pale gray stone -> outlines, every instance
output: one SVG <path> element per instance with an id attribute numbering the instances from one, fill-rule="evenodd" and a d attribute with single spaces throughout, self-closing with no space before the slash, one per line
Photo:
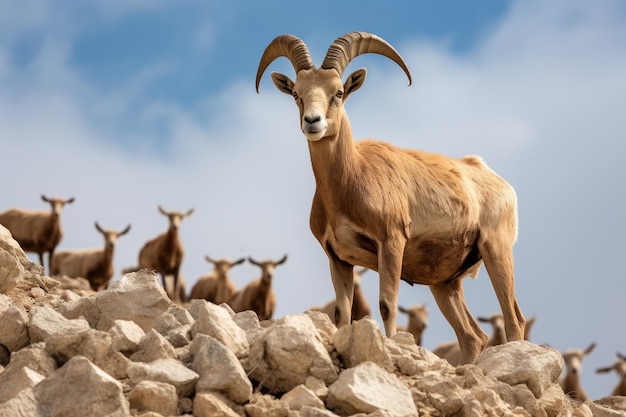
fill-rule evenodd
<path id="1" fill-rule="evenodd" d="M 337 372 L 330 356 L 321 340 L 309 316 L 303 315 L 289 315 L 276 321 L 250 348 L 250 356 L 242 361 L 244 368 L 252 380 L 259 382 L 272 393 L 284 393 L 305 382 L 308 376 L 314 376 L 328 384 L 334 382 L 337 377 Z"/>
<path id="2" fill-rule="evenodd" d="M 160 315 L 155 324 L 154 329 L 169 341 L 175 348 L 187 345 L 191 340 L 191 326 L 194 320 L 187 311 L 177 306 L 172 306 L 169 311 Z M 180 319 L 184 320 L 185 323 L 181 323 Z"/>
<path id="3" fill-rule="evenodd" d="M 25 311 L 12 304 L 11 299 L 4 294 L 0 294 L 0 344 L 4 345 L 10 352 L 16 351 L 26 346 L 30 343 L 30 338 L 28 330 L 29 318 Z"/>
<path id="4" fill-rule="evenodd" d="M 120 279 L 111 283 L 107 289 L 95 295 L 96 304 L 100 312 L 100 316 L 96 328 L 107 332 L 118 319 L 134 321 L 138 325 L 146 332 L 153 328 L 159 316 L 173 305 L 163 288 L 155 273 L 145 270 L 126 274 Z"/>
<path id="5" fill-rule="evenodd" d="M 336 382 L 329 386 L 327 402 L 327 407 L 338 414 L 349 415 L 360 412 L 369 413 L 379 410 L 388 410 L 396 417 L 406 416 L 417 417 L 418 413 L 410 390 L 394 375 L 372 362 L 364 362 L 354 367 L 346 370 L 340 374 Z"/>
<path id="6" fill-rule="evenodd" d="M 33 391 L 42 415 L 47 416 L 87 416 L 96 417 L 100 416 L 119 417 L 126 417 L 129 413 L 128 404 L 123 394 L 122 385 L 117 381 L 97 367 L 86 358 L 81 356 L 74 356 L 66 364 L 34 387 Z"/>
<path id="7" fill-rule="evenodd" d="M 487 348 L 479 355 L 474 364 L 483 370 L 486 375 L 497 379 L 510 385 L 525 384 L 532 391 L 536 398 L 540 398 L 545 390 L 552 384 L 557 382 L 562 371 L 563 361 L 561 353 L 557 350 L 549 347 L 537 345 L 527 341 L 517 341 Z"/>
<path id="8" fill-rule="evenodd" d="M 349 368 L 364 362 L 372 362 L 389 371 L 393 371 L 393 364 L 385 349 L 384 337 L 376 321 L 372 318 L 368 316 L 360 320 L 354 322 L 337 330 L 333 337 L 332 342 L 336 349 L 341 356 L 346 367 Z"/>
<path id="9" fill-rule="evenodd" d="M 83 319 L 75 319 L 69 320 L 48 305 L 34 307 L 31 312 L 29 327 L 29 331 L 31 343 L 36 343 L 42 341 L 46 341 L 51 335 L 58 334 L 62 334 L 75 331 L 86 330 L 90 328 L 89 323 Z"/>
<path id="10" fill-rule="evenodd" d="M 128 356 L 135 352 L 138 348 L 139 344 L 145 335 L 145 332 L 137 324 L 132 321 L 126 320 L 115 320 L 113 326 L 108 331 L 108 333 L 111 337 L 114 350 L 118 351 Z"/>
<path id="11" fill-rule="evenodd" d="M 168 383 L 155 381 L 149 381 L 141 381 L 133 387 L 128 396 L 129 403 L 131 409 L 135 409 L 141 412 L 151 411 L 163 416 L 169 416 L 177 414 L 178 397 L 174 386 Z"/>
<path id="12" fill-rule="evenodd" d="M 0 402 L 0 416 L 7 417 L 47 417 L 39 413 L 37 405 L 37 401 L 31 388 L 27 388 L 22 390 L 14 397 L 4 402 Z"/>
<path id="13" fill-rule="evenodd" d="M 130 360 L 137 362 L 151 362 L 159 359 L 176 358 L 177 356 L 175 349 L 169 342 L 169 341 L 155 330 L 151 328 L 144 336 L 138 347 L 137 351 L 130 356 Z"/>
<path id="14" fill-rule="evenodd" d="M 203 300 L 194 300 L 193 304 L 197 310 L 197 318 L 193 325 L 191 330 L 192 336 L 195 338 L 197 334 L 205 334 L 213 337 L 230 349 L 234 353 L 237 358 L 243 358 L 247 356 L 250 348 L 246 334 L 234 321 L 230 313 L 222 307 Z"/>
<path id="15" fill-rule="evenodd" d="M 210 392 L 200 392 L 195 395 L 193 402 L 193 417 L 240 417 L 239 414 L 234 411 L 225 397 L 218 393 Z"/>
<path id="16" fill-rule="evenodd" d="M 45 351 L 56 360 L 59 365 L 65 364 L 68 360 L 75 356 L 84 356 L 96 365 L 99 366 L 103 363 L 105 358 L 113 354 L 112 341 L 108 333 L 89 328 L 85 330 L 79 329 L 71 329 L 62 333 L 58 332 L 48 337 L 46 342 Z"/>
<path id="17" fill-rule="evenodd" d="M 252 396 L 252 385 L 237 357 L 220 342 L 216 339 L 210 336 L 202 334 L 198 334 L 194 339 L 191 345 L 191 352 L 193 355 L 193 361 L 190 367 L 201 376 L 196 385 L 195 392 L 216 391 L 220 392 L 235 403 L 242 404 L 248 402 Z"/>
<path id="18" fill-rule="evenodd" d="M 169 383 L 175 387 L 178 395 L 183 396 L 188 396 L 192 394 L 196 383 L 199 378 L 197 373 L 189 369 L 179 361 L 175 359 L 160 359 L 150 363 L 136 362 L 131 362 L 128 367 L 128 375 L 132 383 L 136 385 L 143 380 L 149 380 Z"/>
<path id="19" fill-rule="evenodd" d="M 0 404 L 15 397 L 23 390 L 33 388 L 38 383 L 44 379 L 44 376 L 25 366 L 14 372 L 9 373 L 7 376 L 0 381 Z"/>
<path id="20" fill-rule="evenodd" d="M 289 406 L 291 410 L 300 410 L 304 407 L 325 408 L 325 405 L 323 401 L 315 395 L 315 393 L 304 385 L 298 385 L 281 397 L 281 401 L 286 402 Z"/>

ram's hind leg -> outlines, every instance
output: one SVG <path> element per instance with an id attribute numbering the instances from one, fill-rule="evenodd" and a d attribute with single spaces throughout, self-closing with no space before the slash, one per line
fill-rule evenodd
<path id="1" fill-rule="evenodd" d="M 441 312 L 453 328 L 458 340 L 459 346 L 461 351 L 459 361 L 459 365 L 470 363 L 481 353 L 488 341 L 488 336 L 472 316 L 465 302 L 461 279 L 456 279 L 449 283 L 444 283 L 431 285 L 430 289 Z"/>
<path id="2" fill-rule="evenodd" d="M 488 273 L 500 305 L 505 322 L 505 326 L 507 341 L 516 341 L 524 339 L 525 325 L 526 321 L 516 300 L 514 289 L 514 263 L 512 245 L 494 243 L 493 241 L 483 240 L 479 244 L 479 249 L 483 258 L 486 269 Z"/>

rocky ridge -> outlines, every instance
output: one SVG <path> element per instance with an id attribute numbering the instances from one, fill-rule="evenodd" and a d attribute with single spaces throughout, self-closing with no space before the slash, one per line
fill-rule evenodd
<path id="1" fill-rule="evenodd" d="M 576 402 L 565 395 L 557 383 L 564 363 L 558 350 L 522 341 L 486 349 L 473 364 L 455 367 L 415 344 L 411 334 L 401 332 L 390 339 L 383 336 L 377 323 L 368 317 L 338 330 L 322 312 L 308 312 L 260 322 L 252 311 L 235 314 L 227 305 L 215 305 L 198 299 L 184 307 L 171 303 L 153 272 L 145 271 L 127 274 L 100 293 L 92 293 L 81 279 L 59 281 L 43 275 L 41 267 L 29 261 L 7 230 L 0 226 L 0 416 L 57 416 L 225 416 L 329 417 L 344 416 L 375 417 L 408 416 L 528 416 L 536 417 L 579 416 L 626 416 L 626 397 L 607 397 L 596 401 Z"/>

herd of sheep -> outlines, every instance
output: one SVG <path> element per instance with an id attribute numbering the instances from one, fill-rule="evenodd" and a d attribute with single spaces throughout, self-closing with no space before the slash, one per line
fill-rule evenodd
<path id="1" fill-rule="evenodd" d="M 391 337 L 400 329 L 395 322 L 398 312 L 409 315 L 409 325 L 402 330 L 412 333 L 418 345 L 426 325 L 427 313 L 424 305 L 405 308 L 398 305 L 398 288 L 401 280 L 429 287 L 442 313 L 457 334 L 457 340 L 438 347 L 433 351 L 454 365 L 472 363 L 485 347 L 528 338 L 533 319 L 525 319 L 514 293 L 513 246 L 517 238 L 517 197 L 514 189 L 476 156 L 456 158 L 396 147 L 386 142 L 354 139 L 344 102 L 365 83 L 366 69 L 358 69 L 342 81 L 343 72 L 352 59 L 364 53 L 379 54 L 395 62 L 412 82 L 408 67 L 398 52 L 382 38 L 367 32 L 352 32 L 336 39 L 330 47 L 321 66 L 316 69 L 305 42 L 292 35 L 279 35 L 268 45 L 261 58 L 256 77 L 257 93 L 262 75 L 275 58 L 287 57 L 296 72 L 296 80 L 275 72 L 270 75 L 278 90 L 293 97 L 299 109 L 301 130 L 307 139 L 316 186 L 310 218 L 311 229 L 329 259 L 335 299 L 321 308 L 339 328 L 371 313 L 360 287 L 360 275 L 368 269 L 378 271 L 380 279 L 379 306 L 387 337 Z M 217 304 L 228 303 L 235 312 L 254 310 L 262 321 L 273 317 L 276 302 L 271 283 L 275 268 L 287 261 L 287 255 L 278 260 L 247 260 L 261 269 L 261 276 L 238 291 L 229 277 L 229 269 L 246 261 L 207 258 L 215 270 L 197 280 L 188 297 L 179 273 L 184 251 L 178 232 L 181 221 L 193 213 L 167 211 L 159 206 L 159 212 L 170 219 L 168 230 L 145 243 L 139 254 L 138 265 L 123 272 L 149 268 L 160 274 L 166 291 L 173 302 L 182 303 L 191 298 L 201 298 Z M 130 225 L 121 231 L 104 230 L 96 222 L 95 227 L 105 238 L 105 247 L 97 250 L 54 252 L 62 237 L 60 217 L 63 206 L 75 200 L 41 197 L 52 206 L 50 211 L 8 210 L 0 214 L 0 223 L 6 227 L 25 251 L 37 253 L 42 266 L 47 252 L 50 276 L 86 277 L 94 291 L 105 289 L 113 275 L 112 258 L 116 240 L 130 230 Z M 481 321 L 490 323 L 494 330 L 490 339 L 466 307 L 461 281 L 465 276 L 475 276 L 484 263 L 503 311 Z M 562 381 L 563 390 L 579 400 L 587 399 L 580 382 L 580 362 L 595 347 L 593 343 L 588 349 L 562 352 L 567 371 Z M 621 377 L 613 395 L 626 395 L 626 356 L 619 354 L 614 365 L 601 368 L 597 372 L 616 371 Z"/>

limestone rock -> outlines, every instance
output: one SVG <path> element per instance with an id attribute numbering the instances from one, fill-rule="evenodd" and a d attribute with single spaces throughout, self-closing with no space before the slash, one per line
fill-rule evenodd
<path id="1" fill-rule="evenodd" d="M 235 412 L 229 404 L 227 399 L 219 393 L 207 392 L 200 392 L 194 397 L 193 406 L 193 413 L 194 417 L 240 417 L 238 413 Z"/>
<path id="2" fill-rule="evenodd" d="M 141 412 L 148 411 L 156 412 L 160 415 L 165 416 L 175 415 L 177 412 L 177 407 L 178 399 L 176 389 L 173 385 L 164 382 L 150 381 L 140 381 L 130 392 L 128 397 L 130 408 L 135 409 Z"/>
<path id="3" fill-rule="evenodd" d="M 195 387 L 196 392 L 214 391 L 218 391 L 234 402 L 240 404 L 248 402 L 252 396 L 252 385 L 236 356 L 221 343 L 216 339 L 210 336 L 202 334 L 198 334 L 194 339 L 191 347 L 191 351 L 193 355 L 193 361 L 190 367 L 201 376 Z"/>
<path id="4" fill-rule="evenodd" d="M 160 359 L 174 358 L 178 357 L 174 348 L 165 337 L 158 333 L 155 329 L 152 329 L 146 333 L 140 343 L 136 352 L 130 356 L 130 360 L 138 362 L 151 362 Z"/>
<path id="5" fill-rule="evenodd" d="M 115 320 L 113 326 L 109 329 L 108 333 L 111 337 L 113 346 L 115 350 L 129 356 L 137 350 L 139 345 L 146 333 L 137 324 L 132 321 L 126 320 Z"/>
<path id="6" fill-rule="evenodd" d="M 179 361 L 174 359 L 160 359 L 149 363 L 138 363 L 130 362 L 128 369 L 128 375 L 134 386 L 143 380 L 148 380 L 168 383 L 174 386 L 178 395 L 185 396 L 192 395 L 195 384 L 200 377 L 197 373 L 189 369 Z"/>
<path id="7" fill-rule="evenodd" d="M 172 303 L 160 283 L 155 273 L 146 270 L 127 274 L 120 279 L 111 283 L 107 289 L 95 295 L 95 299 L 100 315 L 96 328 L 107 332 L 115 323 L 115 319 L 132 320 L 146 332 L 152 328 L 160 315 L 171 307 Z"/>
<path id="8" fill-rule="evenodd" d="M 69 320 L 48 305 L 35 307 L 31 312 L 31 316 L 29 326 L 29 331 L 31 343 L 36 343 L 42 341 L 46 341 L 51 335 L 58 334 L 62 334 L 75 331 L 86 330 L 90 328 L 89 323 L 83 319 L 75 319 Z"/>
<path id="9" fill-rule="evenodd" d="M 526 341 L 517 341 L 487 348 L 478 357 L 474 363 L 484 371 L 485 375 L 493 377 L 510 385 L 526 384 L 536 397 L 540 398 L 545 390 L 552 384 L 557 382 L 562 371 L 563 361 L 560 352 L 552 348 L 536 345 Z"/>
<path id="10" fill-rule="evenodd" d="M 300 410 L 304 407 L 311 407 L 324 409 L 325 405 L 323 401 L 315 395 L 315 393 L 304 385 L 300 385 L 286 393 L 281 397 L 281 401 L 286 402 L 289 406 L 290 410 Z"/>
<path id="11" fill-rule="evenodd" d="M 94 417 L 100 416 L 125 417 L 129 414 L 128 405 L 124 397 L 121 384 L 90 362 L 87 358 L 80 356 L 74 356 L 64 366 L 60 368 L 33 388 L 34 395 L 38 404 L 38 409 L 43 416 L 53 416 L 88 415 Z"/>
<path id="12" fill-rule="evenodd" d="M 0 344 L 4 345 L 10 352 L 16 351 L 26 346 L 30 343 L 30 337 L 28 331 L 29 318 L 26 312 L 14 305 L 9 297 L 0 293 Z"/>
<path id="13" fill-rule="evenodd" d="M 393 371 L 393 365 L 390 358 L 385 351 L 384 338 L 378 325 L 375 320 L 368 316 L 360 320 L 356 321 L 351 324 L 338 329 L 333 337 L 332 342 L 336 349 L 343 359 L 345 366 L 349 368 L 364 362 L 372 362 L 389 371 Z"/>
<path id="14" fill-rule="evenodd" d="M 337 372 L 330 356 L 318 335 L 317 330 L 308 316 L 304 315 L 288 315 L 272 324 L 256 341 L 250 348 L 250 356 L 242 361 L 244 368 L 252 380 L 259 382 L 272 393 L 284 393 L 305 382 L 308 376 L 313 376 L 329 384 L 335 381 L 337 377 Z"/>
<path id="15" fill-rule="evenodd" d="M 245 332 L 234 321 L 230 313 L 222 307 L 203 300 L 194 300 L 193 304 L 197 309 L 197 318 L 192 327 L 191 333 L 194 338 L 197 334 L 205 334 L 213 337 L 229 348 L 235 354 L 237 358 L 242 358 L 248 355 L 250 347 Z"/>
<path id="16" fill-rule="evenodd" d="M 411 390 L 394 375 L 372 362 L 364 362 L 354 367 L 346 370 L 340 374 L 336 382 L 329 386 L 327 404 L 329 409 L 341 415 L 351 415 L 359 412 L 370 413 L 379 410 L 387 410 L 394 416 L 418 416 L 418 412 L 412 397 Z"/>

